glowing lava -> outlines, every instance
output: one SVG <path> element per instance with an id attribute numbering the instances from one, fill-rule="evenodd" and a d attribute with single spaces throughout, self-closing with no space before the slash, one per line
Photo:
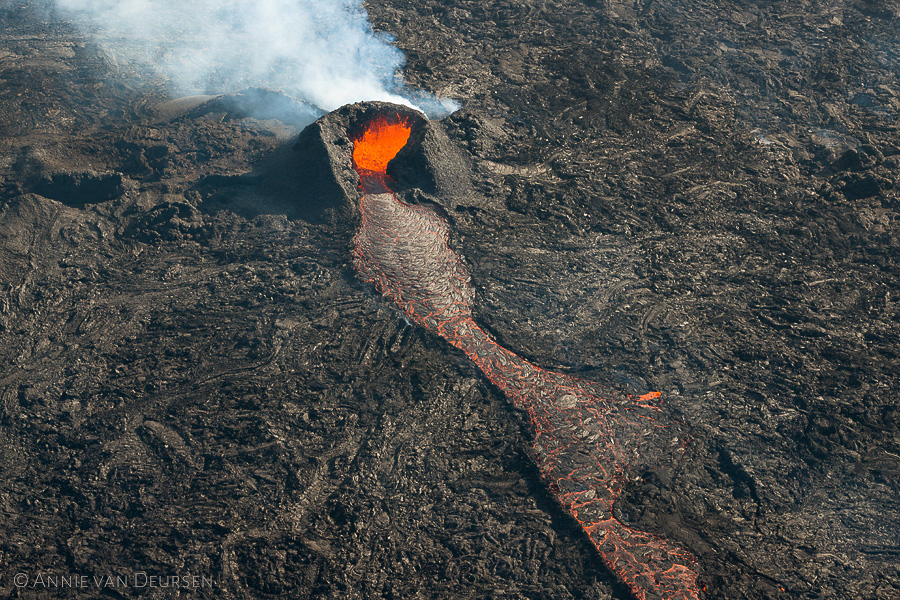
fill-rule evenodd
<path id="1" fill-rule="evenodd" d="M 354 166 L 358 171 L 363 170 L 382 174 L 386 172 L 387 165 L 406 144 L 409 138 L 411 130 L 408 120 L 399 118 L 390 122 L 386 116 L 380 115 L 369 125 L 358 139 L 354 140 L 353 157 Z"/>
<path id="2" fill-rule="evenodd" d="M 531 455 L 540 469 L 542 478 L 563 507 L 580 523 L 610 569 L 627 584 L 638 599 L 697 600 L 699 596 L 692 556 L 659 537 L 627 527 L 614 516 L 613 505 L 620 496 L 628 465 L 636 464 L 642 455 L 664 451 L 666 427 L 657 423 L 658 392 L 638 397 L 603 392 L 596 384 L 539 368 L 496 343 L 471 317 L 474 292 L 469 274 L 458 255 L 448 246 L 450 228 L 441 213 L 426 205 L 407 205 L 391 192 L 386 174 L 387 164 L 408 141 L 411 128 L 408 120 L 398 118 L 377 117 L 354 142 L 353 159 L 364 194 L 360 202 L 361 224 L 354 238 L 354 266 L 362 277 L 395 303 L 411 320 L 446 339 L 452 345 L 462 350 L 517 408 L 528 412 L 535 437 Z"/>

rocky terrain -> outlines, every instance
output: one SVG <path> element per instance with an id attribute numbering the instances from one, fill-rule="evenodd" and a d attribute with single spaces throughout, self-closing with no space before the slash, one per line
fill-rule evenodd
<path id="1" fill-rule="evenodd" d="M 528 423 L 460 352 L 407 320 L 356 276 L 351 265 L 354 190 L 338 186 L 329 163 L 291 120 L 292 99 L 276 114 L 249 113 L 245 100 L 277 92 L 238 89 L 233 96 L 174 102 L 161 82 L 120 63 L 40 1 L 0 1 L 0 499 L 0 595 L 13 598 L 446 598 L 629 599 L 580 529 L 555 503 L 526 454 Z M 888 600 L 900 596 L 900 414 L 895 397 L 900 377 L 900 130 L 900 4 L 895 0 L 708 1 L 394 0 L 366 5 L 375 28 L 392 34 L 408 59 L 404 75 L 409 84 L 460 101 L 462 109 L 438 123 L 459 153 L 467 190 L 444 205 L 476 288 L 476 320 L 505 346 L 536 364 L 634 394 L 661 391 L 670 416 L 691 428 L 686 453 L 676 464 L 640 474 L 620 502 L 621 519 L 693 552 L 706 598 Z M 206 577 L 211 584 L 179 589 L 134 585 L 134 574 Z M 132 577 L 130 586 L 52 587 L 48 577 Z"/>

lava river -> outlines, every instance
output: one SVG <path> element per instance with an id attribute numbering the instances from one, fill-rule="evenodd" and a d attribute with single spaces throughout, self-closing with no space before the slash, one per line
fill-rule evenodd
<path id="1" fill-rule="evenodd" d="M 638 599 L 686 600 L 699 598 L 693 557 L 660 537 L 630 528 L 614 516 L 613 505 L 620 496 L 628 468 L 645 449 L 643 440 L 654 438 L 663 427 L 654 419 L 658 412 L 658 392 L 639 397 L 603 392 L 596 384 L 537 367 L 498 344 L 474 322 L 471 310 L 475 295 L 467 269 L 455 251 L 448 246 L 449 225 L 439 211 L 427 205 L 407 205 L 392 192 L 386 170 L 388 162 L 402 149 L 410 137 L 411 125 L 407 118 L 382 115 L 370 121 L 353 141 L 353 165 L 359 175 L 363 195 L 360 202 L 361 224 L 354 238 L 354 265 L 360 276 L 396 304 L 409 319 L 446 339 L 469 357 L 517 408 L 527 412 L 533 428 L 532 454 L 544 481 L 563 507 L 580 523 L 610 569 L 627 585 Z"/>

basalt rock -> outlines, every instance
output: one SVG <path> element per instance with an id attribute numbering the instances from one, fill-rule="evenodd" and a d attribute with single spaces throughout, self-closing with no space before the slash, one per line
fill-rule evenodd
<path id="1" fill-rule="evenodd" d="M 324 116 L 306 131 L 213 97 L 174 100 L 61 20 L 45 0 L 0 1 L 0 454 L 0 597 L 69 598 L 73 595 L 165 599 L 174 589 L 16 587 L 16 576 L 112 575 L 205 576 L 214 586 L 179 592 L 219 600 L 438 598 L 632 599 L 535 463 L 534 424 L 468 356 L 379 293 L 353 269 L 362 182 L 353 168 L 351 138 L 367 117 L 385 110 L 410 116 L 416 141 L 387 170 L 399 201 L 441 217 L 471 279 L 473 321 L 494 341 L 540 369 L 638 398 L 657 390 L 667 415 L 690 430 L 674 461 L 632 460 L 611 515 L 631 530 L 655 533 L 696 557 L 700 597 L 730 600 L 893 600 L 899 596 L 898 543 L 900 336 L 900 212 L 896 2 L 736 2 L 716 0 L 631 2 L 408 0 L 366 4 L 374 28 L 391 34 L 406 56 L 405 81 L 462 103 L 461 111 L 429 123 L 395 105 L 355 105 Z M 571 477 L 557 485 L 561 493 L 586 494 Z M 585 404 L 560 398 L 561 415 Z M 572 434 L 589 440 L 597 431 L 585 426 Z"/>

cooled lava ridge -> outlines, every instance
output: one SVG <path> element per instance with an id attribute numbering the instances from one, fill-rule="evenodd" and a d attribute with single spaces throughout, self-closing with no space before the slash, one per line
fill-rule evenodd
<path id="1" fill-rule="evenodd" d="M 353 138 L 353 165 L 359 176 L 363 195 L 360 201 L 361 224 L 354 238 L 353 264 L 362 278 L 376 287 L 381 294 L 395 303 L 409 319 L 444 338 L 465 353 L 514 404 L 530 416 L 534 439 L 531 453 L 544 481 L 562 506 L 580 523 L 610 569 L 621 579 L 638 599 L 695 600 L 699 597 L 694 557 L 660 537 L 630 528 L 614 517 L 613 506 L 621 494 L 627 467 L 637 459 L 641 443 L 665 427 L 656 422 L 659 392 L 637 397 L 603 392 L 595 384 L 535 366 L 497 343 L 473 321 L 471 309 L 475 294 L 467 268 L 448 243 L 450 228 L 444 217 L 430 206 L 405 204 L 393 192 L 386 172 L 387 164 L 408 141 L 412 127 L 409 118 L 382 115 L 368 122 L 360 135 Z"/>

